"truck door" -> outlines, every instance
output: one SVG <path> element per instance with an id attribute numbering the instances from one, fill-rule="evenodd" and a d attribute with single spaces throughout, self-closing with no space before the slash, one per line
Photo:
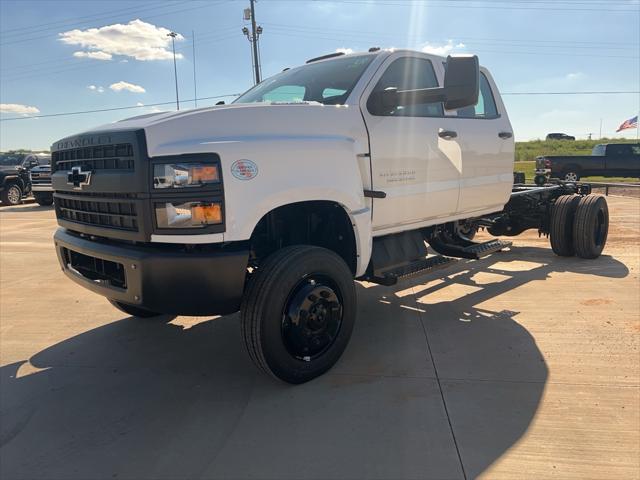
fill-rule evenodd
<path id="1" fill-rule="evenodd" d="M 477 105 L 459 109 L 446 119 L 453 124 L 445 128 L 456 131 L 459 147 L 463 153 L 460 175 L 460 192 L 457 215 L 472 216 L 477 213 L 500 210 L 509 199 L 513 184 L 514 153 L 515 149 L 512 128 L 505 109 L 495 86 L 488 72 L 481 68 L 479 99 Z"/>
<path id="2" fill-rule="evenodd" d="M 375 235 L 393 232 L 437 218 L 450 216 L 456 212 L 459 192 L 460 152 L 442 136 L 444 116 L 441 103 L 391 107 L 383 107 L 370 94 L 393 87 L 402 90 L 437 87 L 442 76 L 442 64 L 434 63 L 428 55 L 400 52 L 390 56 L 381 67 L 365 90 L 361 100 L 361 108 L 369 134 L 373 190 L 385 193 L 385 198 L 374 198 L 372 226 Z"/>
<path id="3" fill-rule="evenodd" d="M 633 164 L 634 162 L 632 148 L 632 144 L 610 144 L 606 146 L 605 163 L 605 176 L 621 176 L 633 174 L 632 171 L 635 170 Z"/>

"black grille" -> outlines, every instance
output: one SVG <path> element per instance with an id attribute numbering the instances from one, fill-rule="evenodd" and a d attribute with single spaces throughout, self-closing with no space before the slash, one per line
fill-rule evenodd
<path id="1" fill-rule="evenodd" d="M 134 154 L 133 145 L 129 143 L 121 143 L 123 144 L 105 145 L 70 149 L 52 152 L 52 171 L 69 170 L 76 166 L 84 166 L 94 170 L 134 170 Z"/>
<path id="2" fill-rule="evenodd" d="M 58 218 L 73 222 L 108 228 L 112 228 L 136 232 L 138 231 L 138 220 L 136 208 L 136 204 L 130 201 L 108 200 L 103 200 L 80 198 L 67 198 L 63 196 L 56 196 L 55 202 Z"/>
<path id="3" fill-rule="evenodd" d="M 64 255 L 67 265 L 86 278 L 120 288 L 126 289 L 126 278 L 123 264 L 86 255 L 64 248 Z"/>

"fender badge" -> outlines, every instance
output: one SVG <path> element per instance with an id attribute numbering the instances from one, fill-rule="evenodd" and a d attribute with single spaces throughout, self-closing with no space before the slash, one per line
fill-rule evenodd
<path id="1" fill-rule="evenodd" d="M 231 166 L 231 172 L 234 177 L 240 180 L 250 180 L 256 177 L 258 173 L 258 168 L 256 164 L 252 161 L 247 159 L 242 159 L 234 162 Z"/>

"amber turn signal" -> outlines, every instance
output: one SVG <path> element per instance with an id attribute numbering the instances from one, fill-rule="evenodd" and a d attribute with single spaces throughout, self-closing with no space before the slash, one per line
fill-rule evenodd
<path id="1" fill-rule="evenodd" d="M 222 223 L 222 212 L 220 204 L 199 204 L 191 206 L 192 223 L 211 224 Z"/>

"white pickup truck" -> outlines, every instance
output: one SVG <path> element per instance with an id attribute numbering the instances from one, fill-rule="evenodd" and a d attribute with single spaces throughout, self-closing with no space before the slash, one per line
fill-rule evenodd
<path id="1" fill-rule="evenodd" d="M 561 183 L 539 187 L 513 184 L 514 139 L 507 113 L 493 79 L 473 55 L 445 58 L 412 51 L 373 49 L 367 53 L 326 55 L 263 81 L 229 105 L 134 117 L 63 139 L 53 144 L 52 179 L 59 228 L 54 239 L 62 270 L 76 282 L 106 297 L 113 305 L 132 316 L 228 314 L 239 310 L 243 334 L 250 356 L 259 368 L 289 383 L 303 383 L 327 371 L 344 352 L 352 331 L 357 311 L 354 278 L 386 285 L 445 266 L 461 258 L 475 259 L 510 246 L 504 239 L 475 244 L 472 239 L 479 226 L 496 236 L 512 236 L 532 227 L 549 236 L 555 253 L 594 259 L 603 250 L 609 226 L 605 198 L 591 195 L 589 184 Z"/>

